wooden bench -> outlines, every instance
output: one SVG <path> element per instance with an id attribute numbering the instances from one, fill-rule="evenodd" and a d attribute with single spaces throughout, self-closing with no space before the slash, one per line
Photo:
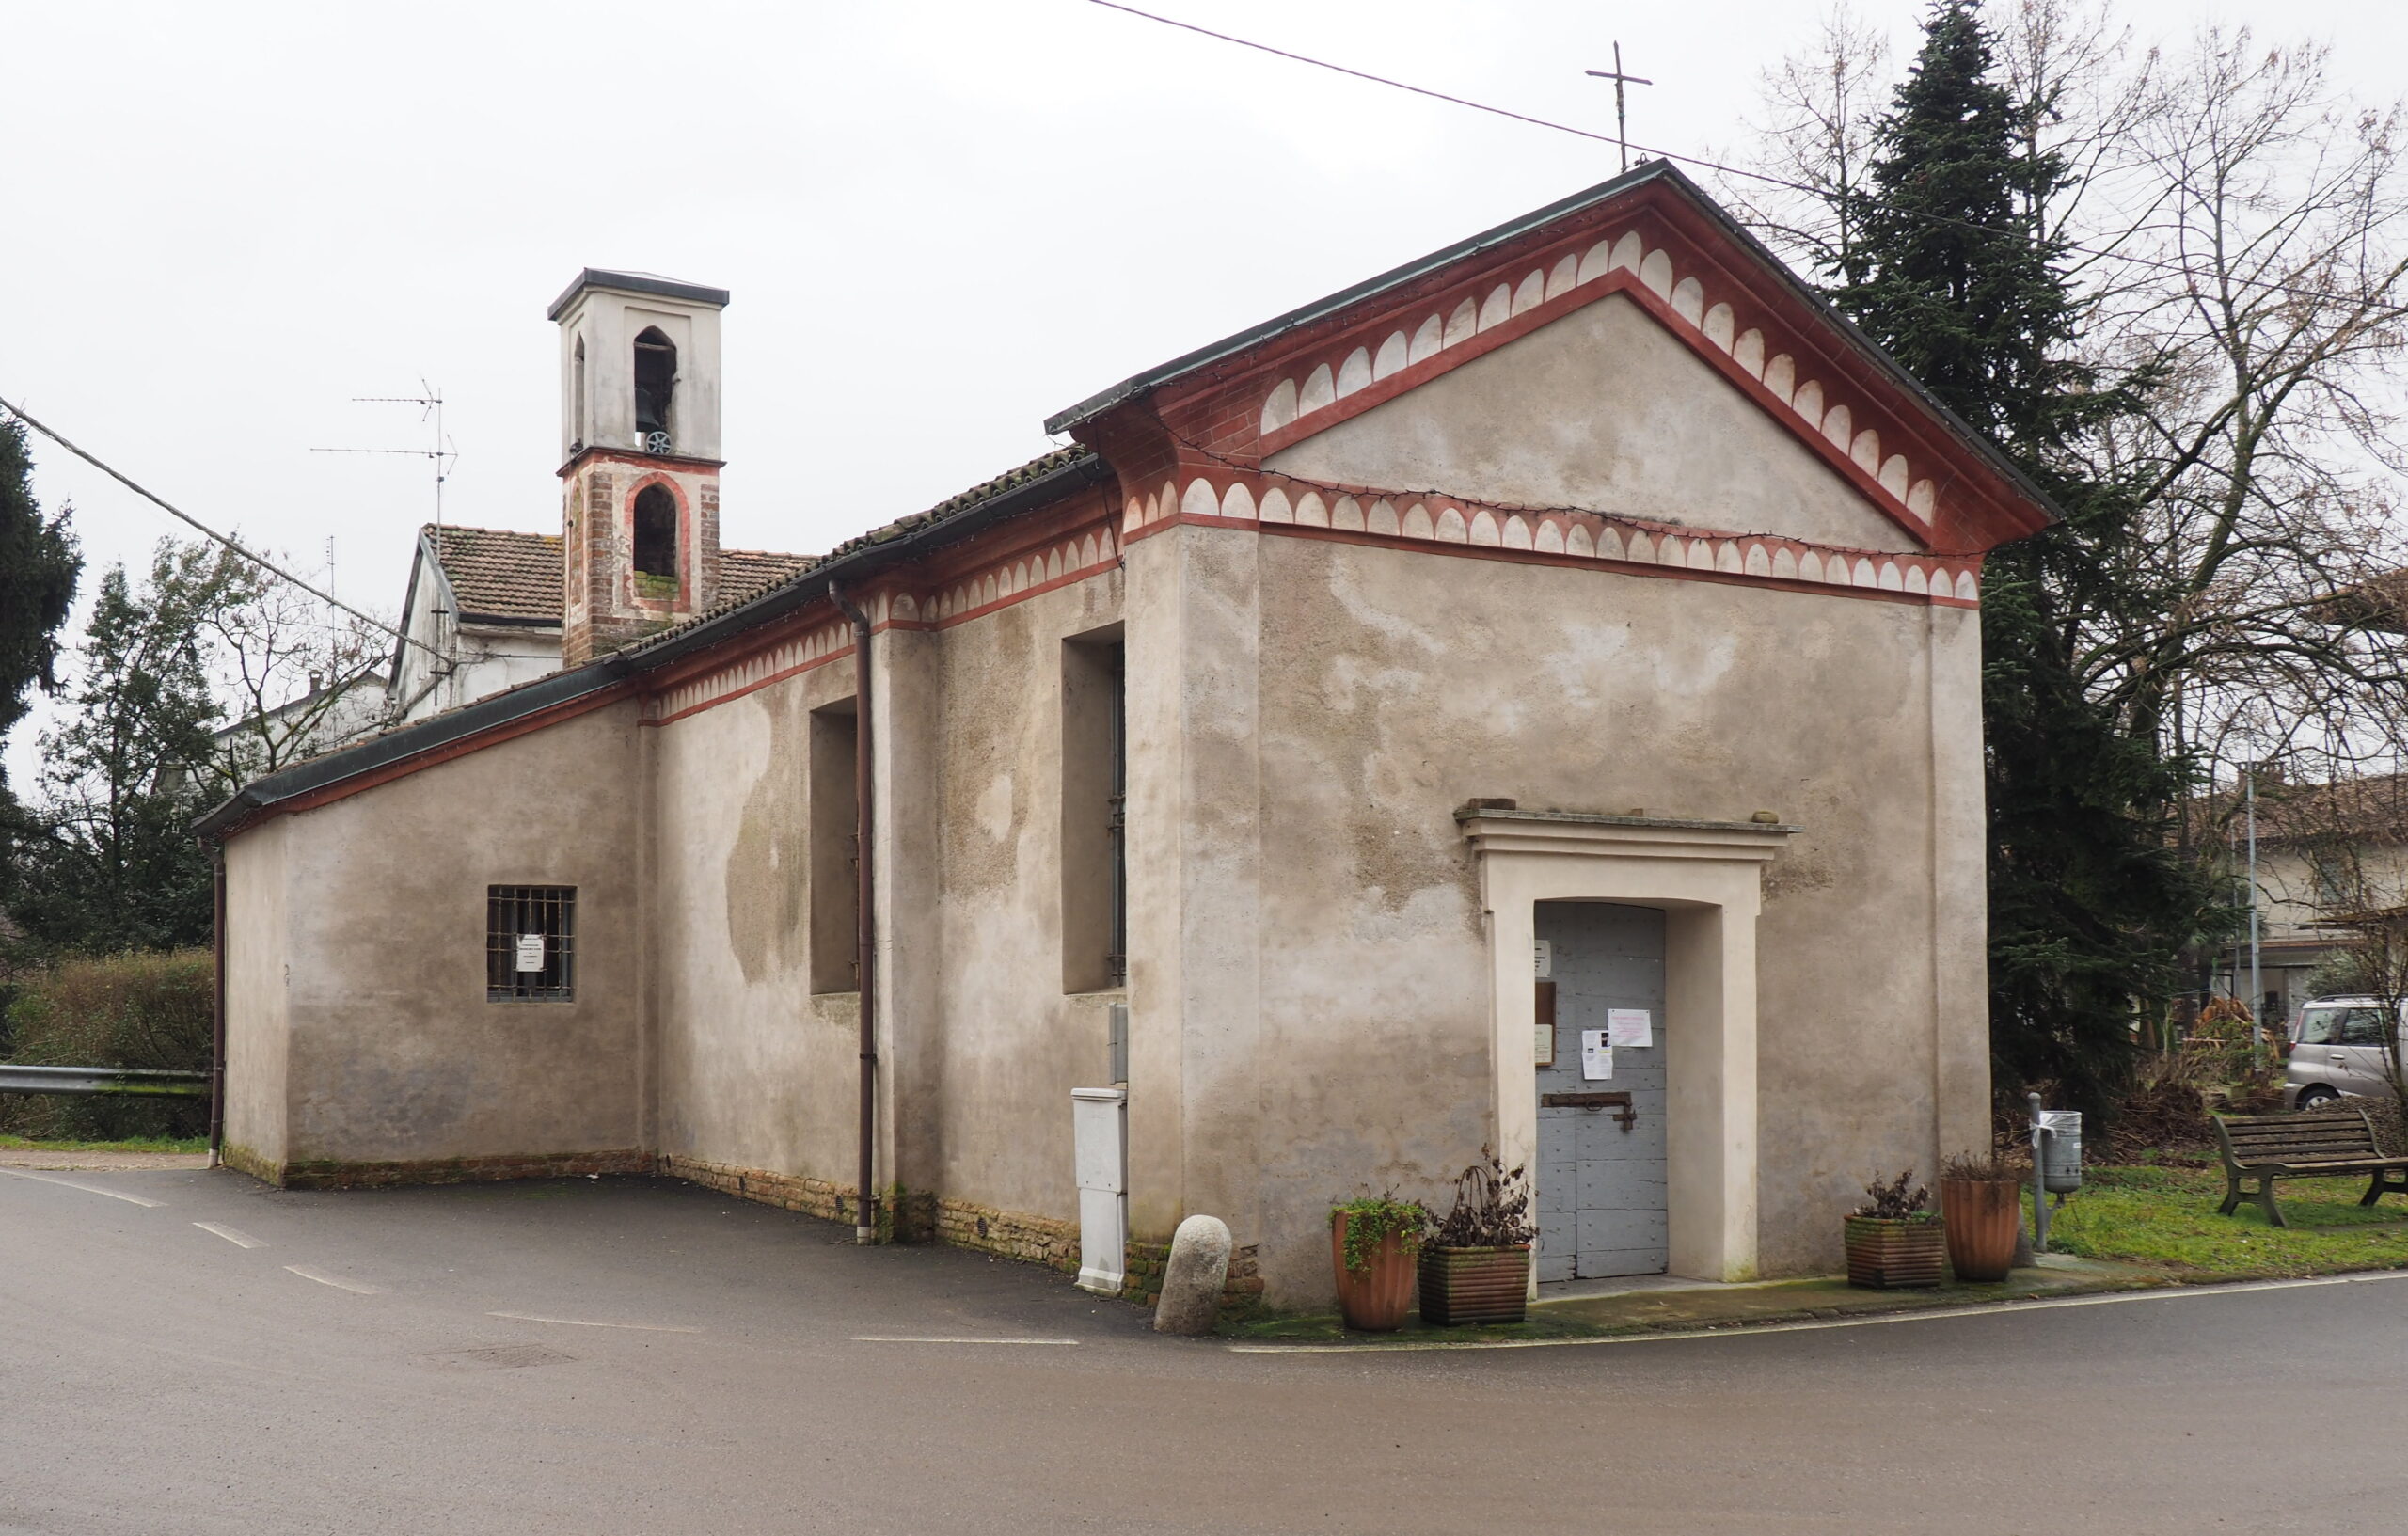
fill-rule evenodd
<path id="1" fill-rule="evenodd" d="M 2272 1227 L 2289 1227 L 2273 1196 L 2276 1180 L 2289 1178 L 2369 1176 L 2369 1184 L 2359 1204 L 2371 1206 L 2385 1193 L 2408 1194 L 2408 1158 L 2383 1156 L 2364 1111 L 2345 1104 L 2323 1110 L 2259 1116 L 2212 1116 L 2228 1189 L 2219 1213 L 2230 1215 L 2245 1197 L 2256 1200 Z M 2244 1190 L 2244 1181 L 2253 1179 L 2258 1183 L 2255 1191 Z"/>

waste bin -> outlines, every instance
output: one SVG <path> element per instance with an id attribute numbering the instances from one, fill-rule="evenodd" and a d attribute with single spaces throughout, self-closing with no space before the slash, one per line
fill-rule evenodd
<path id="1" fill-rule="evenodd" d="M 2039 1138 L 2042 1187 L 2051 1194 L 2069 1194 L 2082 1188 L 2082 1114 L 2071 1111 L 2041 1111 L 2037 1121 L 2046 1133 Z"/>

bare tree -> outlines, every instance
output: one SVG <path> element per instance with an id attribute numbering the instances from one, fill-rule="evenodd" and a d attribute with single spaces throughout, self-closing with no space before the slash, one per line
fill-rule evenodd
<path id="1" fill-rule="evenodd" d="M 1875 125 L 1888 99 L 1893 75 L 1887 41 L 1846 0 L 1839 0 L 1819 20 L 1814 42 L 1762 76 L 1763 119 L 1749 124 L 1754 177 L 1724 178 L 1718 190 L 1767 242 L 1796 265 L 1853 279 L 1854 214 L 1865 193 L 1866 168 L 1873 156 Z"/>
<path id="2" fill-rule="evenodd" d="M 214 679 L 230 724 L 219 733 L 211 770 L 223 791 L 320 752 L 384 723 L 383 668 L 390 654 L 389 642 L 378 629 L 264 572 L 246 565 L 235 578 L 239 588 L 208 614 L 205 627 Z"/>
<path id="3" fill-rule="evenodd" d="M 2403 554 L 2393 520 L 2398 369 L 2408 336 L 2408 207 L 2390 147 L 2400 109 L 2358 110 L 2332 91 L 2321 47 L 2259 48 L 2248 33 L 2210 31 L 2149 86 L 2154 103 L 2131 120 L 2147 212 L 2103 258 L 2094 346 L 2153 382 L 2138 413 L 2121 420 L 2094 445 L 2099 468 L 2133 485 L 2150 535 L 2132 548 L 2162 600 L 2147 624 L 2097 635 L 2091 665 L 2103 696 L 2178 752 L 2226 762 L 2306 751 L 2337 762 L 2388 756 L 2398 740 L 2394 693 L 2408 675 L 2397 618 L 2336 599 L 2399 567 Z"/>
<path id="4" fill-rule="evenodd" d="M 2408 340 L 2408 203 L 2392 149 L 2400 109 L 2353 106 L 2332 85 L 2322 46 L 2273 47 L 2211 26 L 2174 50 L 2141 45 L 2106 0 L 2006 0 L 1990 8 L 2001 68 L 2020 104 L 2027 151 L 2052 156 L 2070 172 L 2045 205 L 2028 209 L 2036 239 L 2063 241 L 2084 305 L 2084 360 L 2129 390 L 2135 409 L 2108 417 L 2074 446 L 2086 477 L 2131 499 L 2135 531 L 2111 556 L 2130 563 L 2100 590 L 2148 597 L 2077 614 L 2084 686 L 2131 730 L 2211 772 L 2217 765 L 2289 758 L 2301 777 L 2334 778 L 2397 766 L 2408 726 L 2408 578 L 2390 578 L 2408 559 L 2395 517 L 2402 459 L 2398 373 Z M 1786 185 L 1731 181 L 1726 188 L 1775 249 L 1825 276 L 1846 277 L 1870 136 L 1892 78 L 1881 36 L 1844 5 L 1826 14 L 1809 46 L 1766 75 L 1754 167 Z"/>

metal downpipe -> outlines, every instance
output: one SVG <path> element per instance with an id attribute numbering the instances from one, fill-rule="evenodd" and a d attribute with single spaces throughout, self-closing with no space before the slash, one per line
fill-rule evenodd
<path id="1" fill-rule="evenodd" d="M 856 1244 L 876 1243 L 874 1164 L 875 1092 L 877 1059 L 875 1023 L 874 795 L 874 746 L 872 714 L 871 623 L 866 613 L 851 602 L 841 587 L 832 581 L 828 594 L 853 626 L 856 689 L 856 863 L 857 869 L 856 974 L 859 1006 L 859 1131 L 856 1218 Z"/>

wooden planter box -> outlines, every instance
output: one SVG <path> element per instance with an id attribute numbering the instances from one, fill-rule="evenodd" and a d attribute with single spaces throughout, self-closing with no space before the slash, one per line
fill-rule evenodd
<path id="1" fill-rule="evenodd" d="M 1947 1231 L 1943 1220 L 1889 1220 L 1849 1215 L 1845 1226 L 1848 1283 L 1876 1290 L 1938 1286 L 1946 1277 Z"/>
<path id="2" fill-rule="evenodd" d="M 2009 1277 L 2021 1217 L 2020 1181 L 1942 1180 L 1941 1186 L 1941 1208 L 1946 1228 L 1946 1248 L 1955 1274 L 1960 1281 L 1997 1282 Z"/>
<path id="3" fill-rule="evenodd" d="M 1528 1244 L 1503 1247 L 1444 1248 L 1425 1245 L 1419 1260 L 1419 1309 L 1423 1323 L 1432 1326 L 1520 1322 L 1526 1316 L 1530 1254 Z"/>

